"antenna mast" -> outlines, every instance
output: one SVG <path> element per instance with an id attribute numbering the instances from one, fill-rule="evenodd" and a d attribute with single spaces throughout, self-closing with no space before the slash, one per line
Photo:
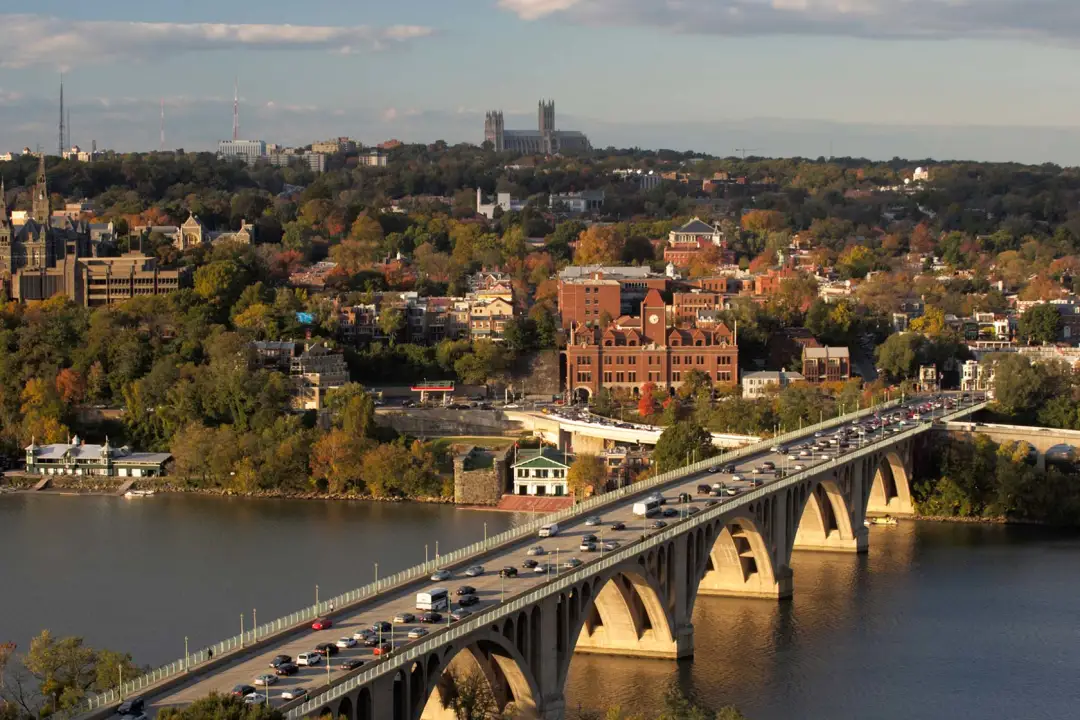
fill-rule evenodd
<path id="1" fill-rule="evenodd" d="M 237 141 L 239 138 L 239 125 L 238 102 L 238 79 L 234 79 L 234 97 L 233 120 L 233 141 Z"/>
<path id="2" fill-rule="evenodd" d="M 64 108 L 63 85 L 63 73 L 60 74 L 60 105 L 59 124 L 58 147 L 58 156 L 63 157 L 64 146 L 65 142 L 65 117 Z"/>

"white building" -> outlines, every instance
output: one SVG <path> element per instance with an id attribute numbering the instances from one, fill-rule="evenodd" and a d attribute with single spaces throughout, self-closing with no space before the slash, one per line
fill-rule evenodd
<path id="1" fill-rule="evenodd" d="M 582 213 L 596 211 L 601 209 L 605 200 L 605 194 L 603 190 L 593 190 L 580 192 L 552 194 L 549 195 L 549 207 L 553 212 Z"/>
<path id="2" fill-rule="evenodd" d="M 566 497 L 569 493 L 567 476 L 569 468 L 568 460 L 564 454 L 552 448 L 543 448 L 539 449 L 522 449 L 518 451 L 516 460 L 511 467 L 512 493 L 519 495 Z"/>
<path id="3" fill-rule="evenodd" d="M 494 220 L 496 208 L 500 209 L 504 212 L 516 211 L 520 211 L 525 207 L 525 203 L 519 200 L 512 198 L 509 193 L 497 193 L 495 204 L 485 204 L 483 201 L 483 195 L 482 190 L 477 188 L 477 213 L 485 216 L 490 220 Z"/>
<path id="4" fill-rule="evenodd" d="M 219 142 L 218 156 L 227 159 L 240 159 L 253 166 L 257 160 L 267 157 L 267 145 L 265 141 L 259 140 L 229 140 Z"/>
<path id="5" fill-rule="evenodd" d="M 112 448 L 107 439 L 104 445 L 90 445 L 83 443 L 76 435 L 71 442 L 39 446 L 34 442 L 25 448 L 27 474 L 48 475 L 128 477 L 149 477 L 163 475 L 165 466 L 172 456 L 167 453 L 151 453 L 133 452 L 128 448 Z"/>
<path id="6" fill-rule="evenodd" d="M 742 375 L 742 398 L 747 399 L 756 399 L 783 388 L 794 382 L 801 382 L 805 379 L 800 372 L 782 371 L 769 371 L 747 372 Z"/>
<path id="7" fill-rule="evenodd" d="M 993 381 L 993 369 L 975 360 L 968 360 L 963 363 L 961 367 L 961 390 L 965 392 L 982 392 L 991 390 Z"/>

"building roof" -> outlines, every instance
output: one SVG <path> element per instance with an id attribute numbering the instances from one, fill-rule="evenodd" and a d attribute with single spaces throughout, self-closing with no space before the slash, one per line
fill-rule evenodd
<path id="1" fill-rule="evenodd" d="M 648 266 L 618 266 L 586 265 L 584 266 L 569 266 L 560 271 L 559 275 L 560 279 L 566 280 L 589 277 L 597 273 L 615 278 L 620 277 L 645 278 L 661 276 L 652 272 Z"/>
<path id="2" fill-rule="evenodd" d="M 172 458 L 171 454 L 165 453 L 132 452 L 124 448 L 116 449 L 101 445 L 77 443 L 70 444 L 64 443 L 37 446 L 33 444 L 24 449 L 28 451 L 33 450 L 35 459 L 39 461 L 52 461 L 57 462 L 67 459 L 79 461 L 100 461 L 103 456 L 103 447 L 107 448 L 108 455 L 115 461 L 121 461 L 126 464 L 160 465 Z"/>
<path id="3" fill-rule="evenodd" d="M 538 449 L 518 449 L 517 458 L 512 467 L 517 468 L 521 467 L 532 468 L 564 469 L 569 468 L 568 457 L 563 453 L 554 448 L 546 447 Z"/>
<path id="4" fill-rule="evenodd" d="M 655 288 L 651 288 L 647 293 L 642 303 L 651 306 L 665 305 L 663 299 L 659 293 Z"/>
<path id="5" fill-rule="evenodd" d="M 805 358 L 812 359 L 849 358 L 849 349 L 846 347 L 834 347 L 826 346 L 824 347 L 805 347 L 803 351 Z"/>
<path id="6" fill-rule="evenodd" d="M 783 377 L 790 381 L 797 382 L 805 379 L 801 373 L 789 371 L 754 371 L 752 372 L 743 372 L 742 377 L 743 381 L 756 379 L 761 380 L 765 380 L 779 383 Z"/>
<path id="7" fill-rule="evenodd" d="M 714 227 L 696 217 L 672 232 L 679 233 L 704 234 L 714 234 L 718 232 Z"/>

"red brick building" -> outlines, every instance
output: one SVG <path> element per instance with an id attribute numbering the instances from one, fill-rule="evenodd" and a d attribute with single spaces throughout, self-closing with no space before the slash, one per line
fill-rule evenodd
<path id="1" fill-rule="evenodd" d="M 570 266 L 559 273 L 558 305 L 563 327 L 596 327 L 605 313 L 612 319 L 636 312 L 640 303 L 650 290 L 667 291 L 668 277 L 654 273 L 647 267 L 632 267 Z"/>
<path id="2" fill-rule="evenodd" d="M 682 383 L 684 375 L 696 369 L 709 376 L 715 385 L 732 386 L 738 382 L 738 349 L 735 334 L 722 323 L 708 329 L 673 327 L 671 309 L 656 290 L 652 288 L 641 303 L 639 318 L 624 318 L 606 329 L 579 327 L 572 328 L 565 354 L 567 371 L 566 386 L 568 393 L 581 400 L 590 398 L 602 388 L 623 388 L 636 395 L 644 383 L 653 382 L 660 388 L 672 391 Z"/>
<path id="3" fill-rule="evenodd" d="M 803 351 L 803 367 L 802 374 L 807 382 L 813 383 L 830 382 L 843 382 L 850 379 L 850 359 L 848 347 L 826 347 L 806 347 Z"/>

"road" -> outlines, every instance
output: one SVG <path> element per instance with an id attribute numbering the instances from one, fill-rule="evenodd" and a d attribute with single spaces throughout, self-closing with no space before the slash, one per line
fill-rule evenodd
<path id="1" fill-rule="evenodd" d="M 559 536 L 552 538 L 525 538 L 485 562 L 485 572 L 481 577 L 470 578 L 458 571 L 450 579 L 427 584 L 449 589 L 453 600 L 455 589 L 466 584 L 475 587 L 480 603 L 468 609 L 475 613 L 541 583 L 546 577 L 522 568 L 528 547 L 542 544 L 548 555 L 537 560 L 560 563 L 576 557 L 587 562 L 595 554 L 578 550 L 582 535 L 592 532 L 606 541 L 613 540 L 625 545 L 638 539 L 657 518 L 647 520 L 633 516 L 632 505 L 640 496 L 631 496 L 602 514 L 602 527 L 587 526 L 585 515 L 561 525 Z M 273 642 L 255 654 L 235 661 L 204 677 L 196 677 L 186 684 L 149 699 L 146 713 L 151 717 L 163 707 L 186 705 L 213 692 L 229 692 L 238 684 L 251 684 L 256 676 L 270 672 L 269 662 L 275 655 L 286 654 L 295 658 L 300 653 L 313 651 L 316 644 L 336 641 L 378 621 L 391 621 L 395 614 L 407 612 L 420 615 L 415 606 L 415 586 L 407 591 L 387 592 L 376 605 L 336 614 L 333 628 L 289 637 Z M 752 488 L 752 480 L 757 478 L 767 484 L 778 479 L 774 473 L 752 474 L 752 470 L 766 461 L 774 462 L 777 469 L 800 470 L 794 464 L 810 467 L 859 448 L 861 440 L 852 437 L 849 449 L 840 452 L 830 447 L 827 458 L 817 452 L 810 458 L 790 460 L 787 452 L 793 446 L 813 439 L 805 436 L 802 441 L 788 444 L 781 453 L 766 451 L 738 462 L 735 474 L 743 479 L 732 481 L 732 474 L 705 472 L 674 482 L 663 489 L 669 507 L 684 512 L 703 507 L 713 498 L 697 495 L 697 485 L 705 483 L 724 482 L 740 493 Z M 329 672 L 326 663 L 319 667 L 301 667 L 297 675 L 281 679 L 270 688 L 261 690 L 265 699 L 274 705 L 284 704 L 280 694 L 287 688 L 303 687 L 313 694 L 325 688 L 328 683 L 349 672 L 336 667 L 345 658 L 369 661 L 374 657 L 371 649 L 357 647 L 343 650 L 331 658 Z M 407 633 L 419 623 L 396 626 L 382 637 L 400 647 L 408 642 Z M 520 574 L 517 578 L 502 580 L 498 571 L 505 566 L 517 567 Z M 892 425 L 889 429 L 873 432 L 862 444 L 882 438 L 882 432 L 899 431 L 902 426 Z M 677 504 L 674 499 L 684 491 L 693 497 L 689 504 Z M 623 521 L 625 530 L 612 530 L 610 525 Z"/>

